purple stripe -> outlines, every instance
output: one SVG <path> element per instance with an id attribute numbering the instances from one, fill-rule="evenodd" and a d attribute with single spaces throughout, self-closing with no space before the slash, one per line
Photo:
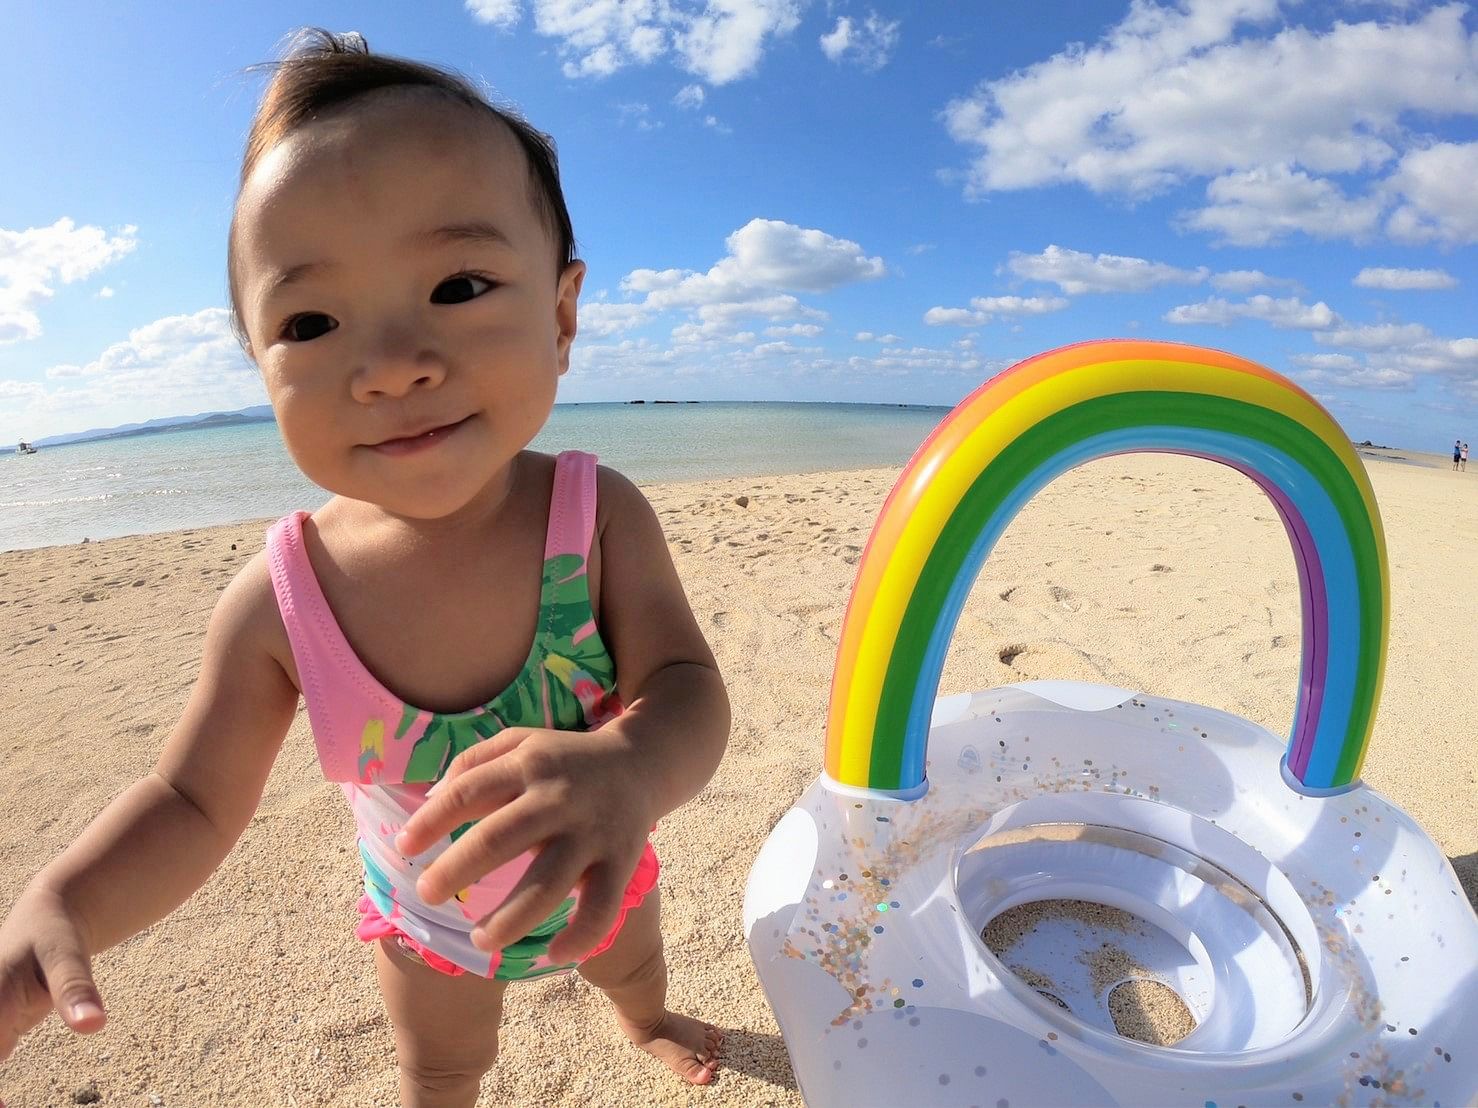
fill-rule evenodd
<path id="1" fill-rule="evenodd" d="M 1299 574 L 1302 617 L 1302 658 L 1299 690 L 1288 755 L 1289 770 L 1301 781 L 1307 769 L 1322 708 L 1329 641 L 1327 592 L 1322 567 L 1314 540 L 1304 519 L 1287 495 L 1271 480 L 1249 466 L 1208 454 L 1195 454 L 1204 459 L 1230 466 L 1253 480 L 1274 504 L 1289 536 Z"/>

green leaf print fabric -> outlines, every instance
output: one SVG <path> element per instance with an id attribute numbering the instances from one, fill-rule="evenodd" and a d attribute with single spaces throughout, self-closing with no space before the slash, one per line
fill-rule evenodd
<path id="1" fill-rule="evenodd" d="M 485 707 L 455 714 L 434 713 L 411 752 L 404 778 L 405 782 L 431 782 L 440 780 L 453 760 L 468 748 L 510 726 L 541 727 L 563 730 L 588 730 L 613 716 L 614 663 L 593 624 L 584 557 L 565 553 L 545 560 L 541 581 L 540 622 L 529 659 L 515 680 Z M 407 707 L 396 736 L 403 736 L 420 716 L 416 709 Z M 454 842 L 474 824 L 467 823 L 451 832 Z"/>

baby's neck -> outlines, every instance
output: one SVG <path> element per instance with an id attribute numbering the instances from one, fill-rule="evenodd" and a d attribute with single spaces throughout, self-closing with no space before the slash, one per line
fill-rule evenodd
<path id="1" fill-rule="evenodd" d="M 514 493 L 521 481 L 527 462 L 521 453 L 462 508 L 446 516 L 428 519 L 401 515 L 371 502 L 336 497 L 317 518 L 355 527 L 365 538 L 372 531 L 377 541 L 412 549 L 427 546 L 443 547 L 463 541 L 481 539 L 505 517 L 514 506 Z"/>

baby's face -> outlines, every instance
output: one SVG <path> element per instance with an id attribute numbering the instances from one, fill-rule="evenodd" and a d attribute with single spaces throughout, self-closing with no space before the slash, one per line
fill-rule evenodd
<path id="1" fill-rule="evenodd" d="M 546 421 L 568 361 L 584 264 L 574 262 L 560 273 L 554 240 L 536 209 L 525 155 L 512 133 L 497 121 L 421 93 L 383 93 L 297 130 L 264 155 L 243 187 L 237 213 L 237 277 L 241 317 L 288 449 L 304 473 L 324 488 L 409 518 L 432 519 L 454 515 L 506 474 L 508 465 Z"/>

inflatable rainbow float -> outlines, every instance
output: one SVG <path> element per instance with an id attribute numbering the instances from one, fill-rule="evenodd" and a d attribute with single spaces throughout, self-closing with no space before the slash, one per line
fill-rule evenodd
<path id="1" fill-rule="evenodd" d="M 1478 922 L 1444 855 L 1409 817 L 1358 781 L 1382 684 L 1389 599 L 1387 560 L 1377 505 L 1361 462 L 1337 424 L 1306 392 L 1269 370 L 1228 354 L 1173 343 L 1114 341 L 1074 345 L 1023 362 L 986 383 L 940 424 L 911 460 L 884 506 L 860 564 L 839 647 L 822 775 L 772 832 L 752 870 L 743 911 L 750 948 L 808 1103 L 1015 1104 L 1474 1103 L 1478 1085 Z M 1292 543 L 1302 594 L 1302 664 L 1294 720 L 1287 740 L 1225 712 L 1102 686 L 1041 681 L 935 700 L 943 661 L 965 598 L 994 542 L 1028 499 L 1058 475 L 1089 460 L 1134 451 L 1176 452 L 1224 463 L 1251 477 L 1275 504 Z M 1173 1043 L 1129 1028 L 1147 1004 L 1178 1030 Z"/>

